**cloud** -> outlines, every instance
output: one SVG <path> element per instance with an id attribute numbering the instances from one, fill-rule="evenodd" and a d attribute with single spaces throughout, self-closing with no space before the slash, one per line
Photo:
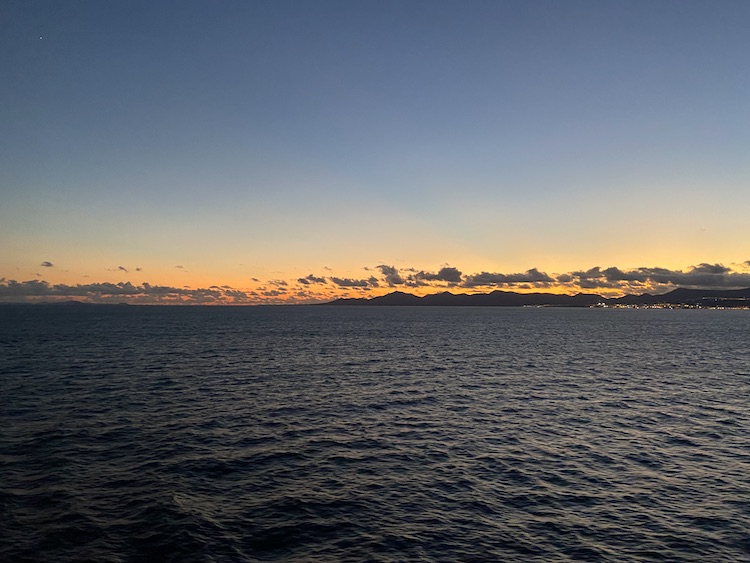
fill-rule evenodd
<path id="1" fill-rule="evenodd" d="M 232 298 L 236 301 L 243 301 L 247 299 L 247 293 L 243 291 L 239 290 L 231 289 L 224 289 L 223 294 L 224 297 L 228 297 Z"/>
<path id="2" fill-rule="evenodd" d="M 616 267 L 610 267 L 602 270 L 598 266 L 585 271 L 576 271 L 558 276 L 557 281 L 563 284 L 573 284 L 586 289 L 613 288 L 638 291 L 650 287 L 718 288 L 725 289 L 750 287 L 750 273 L 735 272 L 721 264 L 702 263 L 690 268 L 686 271 L 669 269 L 661 267 L 641 267 L 630 270 L 623 270 Z"/>
<path id="3" fill-rule="evenodd" d="M 639 281 L 640 276 L 633 272 L 625 272 L 616 267 L 611 267 L 606 269 L 601 272 L 608 281 L 612 282 L 617 281 Z M 559 276 L 557 280 L 561 281 Z M 595 270 L 599 270 L 598 268 Z"/>
<path id="4" fill-rule="evenodd" d="M 446 282 L 450 284 L 457 284 L 461 282 L 463 273 L 456 268 L 447 266 L 440 269 L 437 274 L 421 271 L 414 275 L 414 279 L 418 281 L 437 281 Z"/>
<path id="5" fill-rule="evenodd" d="M 313 274 L 297 279 L 297 283 L 307 287 L 316 284 L 322 284 L 331 283 L 339 287 L 356 288 L 364 289 L 384 286 L 393 287 L 402 285 L 412 287 L 429 286 L 436 282 L 451 285 L 457 285 L 461 280 L 463 275 L 461 271 L 454 267 L 444 266 L 436 273 L 432 272 L 420 271 L 414 268 L 403 268 L 399 269 L 393 266 L 384 264 L 373 267 L 362 267 L 365 272 L 377 271 L 382 275 L 381 279 L 372 274 L 367 278 L 360 279 L 354 278 L 346 278 L 334 276 L 328 277 L 317 276 Z M 408 276 L 404 276 L 403 272 L 410 272 Z"/>
<path id="6" fill-rule="evenodd" d="M 697 266 L 693 267 L 692 272 L 698 273 L 715 274 L 725 274 L 730 272 L 730 269 L 720 264 L 714 264 L 702 263 Z"/>
<path id="7" fill-rule="evenodd" d="M 333 283 L 340 287 L 357 288 L 363 288 L 378 287 L 379 283 L 377 279 L 373 276 L 369 278 L 365 279 L 356 279 L 332 277 L 330 279 Z"/>
<path id="8" fill-rule="evenodd" d="M 384 276 L 386 284 L 391 287 L 393 287 L 396 285 L 402 285 L 406 282 L 401 276 L 396 268 L 392 266 L 382 264 L 375 267 L 381 272 L 381 274 Z"/>
<path id="9" fill-rule="evenodd" d="M 551 289 L 572 293 L 589 290 L 609 295 L 635 293 L 663 293 L 676 287 L 718 289 L 736 289 L 750 287 L 750 273 L 743 264 L 734 264 L 736 270 L 719 263 L 703 262 L 683 270 L 654 266 L 628 269 L 615 266 L 604 268 L 596 267 L 550 275 L 535 268 L 519 273 L 481 272 L 468 275 L 451 266 L 444 266 L 435 273 L 421 270 L 402 275 L 413 270 L 381 264 L 373 269 L 383 276 L 371 275 L 367 278 L 319 277 L 311 274 L 296 280 L 270 280 L 266 286 L 255 287 L 255 291 L 237 289 L 227 285 L 215 285 L 205 288 L 177 287 L 126 282 L 114 283 L 52 284 L 42 279 L 19 281 L 0 278 L 0 301 L 13 302 L 56 301 L 73 299 L 97 303 L 188 304 L 247 304 L 260 303 L 311 302 L 334 299 L 348 292 L 366 292 L 374 289 L 399 285 L 407 287 L 436 287 L 448 285 L 467 289 L 501 287 L 523 291 L 528 290 Z"/>
<path id="10" fill-rule="evenodd" d="M 552 276 L 535 268 L 530 269 L 523 273 L 495 273 L 483 272 L 464 276 L 460 286 L 466 288 L 491 287 L 507 287 L 517 289 L 543 289 L 556 285 L 569 288 L 571 291 L 605 289 L 625 293 L 639 293 L 658 290 L 667 291 L 676 287 L 730 289 L 750 287 L 750 273 L 734 271 L 723 264 L 703 262 L 686 270 L 675 270 L 662 267 L 642 267 L 631 269 L 623 269 L 613 266 L 603 269 L 597 266 L 584 270 L 577 270 Z M 433 281 L 441 275 L 425 275 L 422 271 L 414 277 L 418 281 Z"/>
<path id="11" fill-rule="evenodd" d="M 123 266 L 118 266 L 117 270 L 118 269 L 119 270 L 127 273 L 129 271 Z"/>
<path id="12" fill-rule="evenodd" d="M 40 266 L 48 268 L 54 267 L 54 264 L 48 261 L 44 261 L 42 262 L 41 262 Z"/>
<path id="13" fill-rule="evenodd" d="M 312 274 L 310 274 L 304 278 L 297 278 L 297 282 L 304 285 L 317 284 L 325 284 L 327 280 L 323 277 L 317 277 Z"/>
<path id="14" fill-rule="evenodd" d="M 225 303 L 243 304 L 252 302 L 248 292 L 231 288 L 182 288 L 154 285 L 145 282 L 141 285 L 135 285 L 130 282 L 111 283 L 110 282 L 72 285 L 54 284 L 39 280 L 19 281 L 0 278 L 0 299 L 18 301 L 81 299 L 88 302 L 97 302 L 102 303 L 127 301 L 125 302 L 155 304 L 161 303 L 168 304 L 172 303 L 189 304 Z"/>
<path id="15" fill-rule="evenodd" d="M 463 287 L 496 286 L 505 286 L 524 283 L 531 283 L 537 286 L 544 286 L 553 283 L 555 279 L 533 267 L 524 273 L 517 273 L 509 274 L 480 272 L 482 273 L 467 276 L 462 284 Z"/>

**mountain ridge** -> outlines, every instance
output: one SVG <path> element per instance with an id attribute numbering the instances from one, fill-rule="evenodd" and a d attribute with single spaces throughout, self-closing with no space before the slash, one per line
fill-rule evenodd
<path id="1" fill-rule="evenodd" d="M 633 294 L 615 298 L 607 298 L 594 293 L 558 294 L 540 292 L 524 293 L 496 290 L 489 293 L 465 294 L 455 294 L 448 291 L 426 295 L 422 297 L 401 291 L 395 291 L 382 296 L 370 298 L 340 298 L 322 305 L 341 306 L 502 306 L 508 307 L 531 306 L 583 307 L 602 306 L 633 306 L 664 305 L 741 307 L 750 306 L 750 288 L 728 290 L 677 288 L 664 294 L 656 295 L 645 293 L 639 295 Z"/>

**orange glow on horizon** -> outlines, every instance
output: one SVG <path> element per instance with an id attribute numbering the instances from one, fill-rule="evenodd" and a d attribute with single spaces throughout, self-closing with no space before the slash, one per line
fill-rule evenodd
<path id="1" fill-rule="evenodd" d="M 101 276 L 78 273 L 47 261 L 26 266 L 27 271 L 41 270 L 26 276 L 4 276 L 0 281 L 6 300 L 44 301 L 77 300 L 112 303 L 238 305 L 326 303 L 340 298 L 370 299 L 398 291 L 419 296 L 448 292 L 454 294 L 486 294 L 494 291 L 524 293 L 545 293 L 562 295 L 593 294 L 608 298 L 632 294 L 663 294 L 679 286 L 725 288 L 750 286 L 750 262 L 731 262 L 726 266 L 706 263 L 670 270 L 663 268 L 606 269 L 594 268 L 570 271 L 562 274 L 534 268 L 496 273 L 490 268 L 474 271 L 447 265 L 426 269 L 381 264 L 352 270 L 335 270 L 329 267 L 265 271 L 240 265 L 232 271 L 210 271 L 183 264 L 158 268 L 150 266 L 97 268 Z"/>

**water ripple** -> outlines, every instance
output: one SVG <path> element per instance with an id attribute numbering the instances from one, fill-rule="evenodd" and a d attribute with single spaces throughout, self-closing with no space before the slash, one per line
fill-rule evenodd
<path id="1" fill-rule="evenodd" d="M 501 561 L 750 561 L 750 385 L 748 359 L 750 316 L 744 311 L 651 311 L 500 309 L 169 308 L 113 307 L 76 308 L 6 307 L 0 325 L 0 423 L 0 559 L 7 561 Z"/>

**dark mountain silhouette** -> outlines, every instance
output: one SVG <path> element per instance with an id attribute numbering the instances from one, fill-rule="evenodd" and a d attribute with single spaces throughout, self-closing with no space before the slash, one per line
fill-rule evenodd
<path id="1" fill-rule="evenodd" d="M 605 300 L 609 303 L 630 304 L 654 304 L 661 303 L 677 305 L 727 306 L 750 305 L 750 288 L 735 290 L 722 290 L 678 288 L 662 295 L 653 295 L 647 294 L 639 295 L 630 295 L 619 298 Z"/>
<path id="2" fill-rule="evenodd" d="M 750 288 L 737 290 L 719 290 L 678 288 L 662 295 L 654 295 L 646 293 L 639 295 L 628 295 L 617 298 L 606 298 L 596 294 L 586 294 L 566 295 L 546 293 L 521 293 L 509 291 L 494 291 L 482 294 L 455 294 L 448 292 L 427 295 L 422 297 L 399 291 L 372 298 L 345 298 L 335 300 L 325 305 L 346 306 L 356 305 L 375 306 L 503 306 L 507 307 L 530 306 L 589 307 L 599 304 L 614 305 L 650 305 L 663 304 L 674 305 L 731 306 L 750 306 Z"/>

